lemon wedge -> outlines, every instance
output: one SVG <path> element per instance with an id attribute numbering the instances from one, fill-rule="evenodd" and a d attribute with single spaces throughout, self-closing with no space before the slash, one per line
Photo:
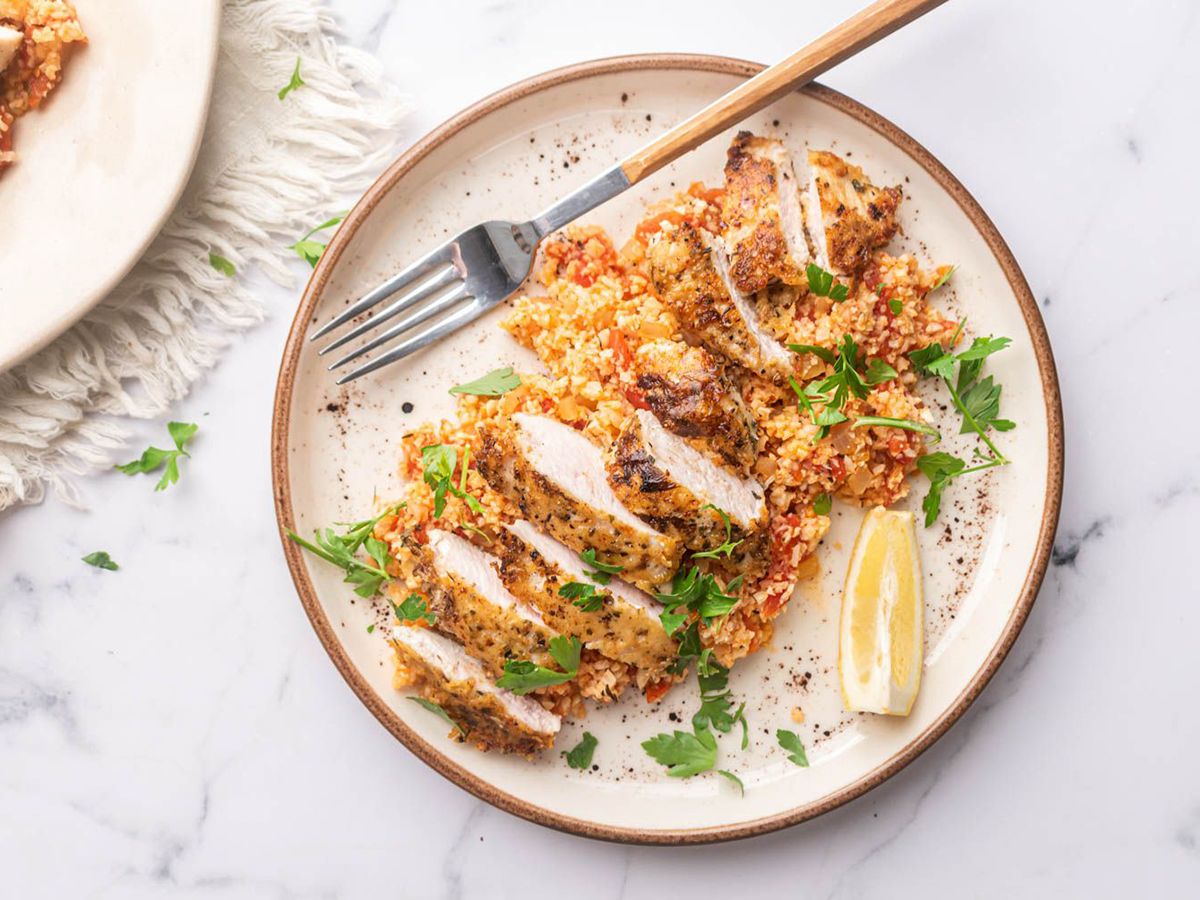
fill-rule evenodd
<path id="1" fill-rule="evenodd" d="M 921 573 L 913 513 L 876 507 L 868 512 L 857 535 L 844 588 L 840 627 L 839 671 L 844 702 L 847 710 L 904 716 L 909 714 L 918 691 L 923 663 L 923 598 Z"/>

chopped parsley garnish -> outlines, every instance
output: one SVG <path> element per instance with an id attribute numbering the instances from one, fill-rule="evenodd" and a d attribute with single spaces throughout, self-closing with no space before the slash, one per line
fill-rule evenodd
<path id="1" fill-rule="evenodd" d="M 594 752 L 598 744 L 597 738 L 589 732 L 585 731 L 579 743 L 569 751 L 563 751 L 568 766 L 574 769 L 585 770 L 591 766 Z"/>
<path id="2" fill-rule="evenodd" d="M 465 491 L 469 458 L 469 450 L 464 451 L 459 482 L 457 486 L 453 483 L 454 472 L 458 465 L 457 451 L 451 446 L 440 444 L 422 447 L 423 479 L 434 492 L 434 518 L 441 517 L 446 505 L 446 494 L 449 493 L 463 500 L 473 513 L 481 513 L 483 508 L 479 500 Z"/>
<path id="3" fill-rule="evenodd" d="M 277 96 L 280 101 L 284 100 L 289 93 L 301 86 L 306 84 L 303 80 L 300 73 L 301 62 L 301 58 L 297 56 L 294 69 L 288 84 L 279 90 Z"/>
<path id="4" fill-rule="evenodd" d="M 864 416 L 857 418 L 851 427 L 855 429 L 870 426 L 892 427 L 924 434 L 940 440 L 941 436 L 937 430 L 927 424 L 907 419 L 876 416 Z"/>
<path id="5" fill-rule="evenodd" d="M 558 592 L 560 596 L 572 600 L 574 605 L 585 612 L 597 612 L 603 607 L 604 595 L 597 592 L 594 584 L 578 582 L 569 582 L 561 587 Z"/>
<path id="6" fill-rule="evenodd" d="M 388 508 L 377 517 L 348 525 L 345 534 L 337 535 L 332 528 L 315 531 L 315 544 L 306 540 L 291 530 L 287 532 L 289 539 L 328 562 L 341 568 L 347 573 L 344 583 L 355 585 L 355 593 L 363 597 L 373 596 L 390 577 L 386 570 L 390 558 L 387 544 L 373 536 L 374 527 L 385 516 L 393 514 L 405 504 L 401 503 Z M 356 555 L 360 547 L 366 551 L 371 562 L 364 561 Z"/>
<path id="7" fill-rule="evenodd" d="M 372 634 L 377 626 L 373 622 L 367 626 L 366 630 L 368 634 Z"/>
<path id="8" fill-rule="evenodd" d="M 832 504 L 831 494 L 823 492 L 816 497 L 813 504 L 813 510 L 816 515 L 828 516 L 831 510 Z"/>
<path id="9" fill-rule="evenodd" d="M 484 396 L 500 396 L 520 386 L 522 382 L 519 376 L 515 374 L 513 368 L 509 366 L 496 369 L 488 373 L 477 380 L 458 385 L 450 389 L 450 394 L 458 394 Z"/>
<path id="10" fill-rule="evenodd" d="M 321 257 L 327 245 L 319 241 L 310 240 L 313 234 L 339 224 L 344 217 L 345 213 L 341 213 L 309 230 L 303 237 L 288 248 L 296 252 L 298 256 L 314 268 Z"/>
<path id="11" fill-rule="evenodd" d="M 776 736 L 780 747 L 787 751 L 789 760 L 799 767 L 809 767 L 805 748 L 798 735 L 788 729 L 777 729 Z"/>
<path id="12" fill-rule="evenodd" d="M 705 558 L 716 559 L 722 556 L 729 557 L 735 548 L 745 541 L 744 540 L 732 541 L 732 524 L 729 515 L 723 510 L 713 504 L 706 504 L 700 508 L 701 512 L 708 509 L 712 510 L 719 516 L 723 523 L 725 532 L 725 542 L 711 550 L 693 553 L 692 558 Z"/>
<path id="13" fill-rule="evenodd" d="M 184 448 L 198 430 L 198 425 L 191 423 L 169 422 L 167 428 L 175 449 L 165 450 L 151 446 L 144 451 L 139 459 L 114 467 L 128 475 L 153 472 L 165 466 L 163 473 L 155 488 L 156 491 L 162 491 L 179 480 L 178 462 L 180 457 L 190 456 Z"/>
<path id="14" fill-rule="evenodd" d="M 504 673 L 496 682 L 497 686 L 519 695 L 524 695 L 541 688 L 561 684 L 573 679 L 578 671 L 582 646 L 578 638 L 559 635 L 550 640 L 548 649 L 551 656 L 563 671 L 555 671 L 538 665 L 529 660 L 511 660 L 504 665 Z"/>
<path id="15" fill-rule="evenodd" d="M 111 571 L 116 571 L 120 568 L 117 563 L 113 561 L 107 551 L 96 551 L 82 557 L 82 561 L 89 565 L 99 568 Z"/>
<path id="16" fill-rule="evenodd" d="M 812 422 L 817 428 L 814 443 L 828 436 L 831 427 L 849 420 L 843 409 L 850 395 L 862 399 L 867 396 L 870 387 L 898 377 L 896 370 L 881 359 L 869 359 L 864 370 L 859 369 L 859 348 L 852 336 L 845 333 L 835 356 L 830 351 L 808 345 L 788 345 L 792 350 L 814 353 L 833 366 L 833 373 L 803 387 L 794 378 L 789 376 L 789 383 L 797 397 L 800 407 L 808 413 Z M 818 402 L 821 406 L 819 413 L 816 408 Z"/>
<path id="17" fill-rule="evenodd" d="M 444 720 L 452 727 L 456 729 L 465 736 L 467 733 L 465 729 L 451 718 L 442 706 L 432 701 L 420 697 L 410 696 L 408 699 L 418 704 L 429 711 L 437 715 Z"/>
<path id="18" fill-rule="evenodd" d="M 909 358 L 920 372 L 941 378 L 950 394 L 953 404 L 963 418 L 959 434 L 976 434 L 986 447 L 988 454 L 975 449 L 974 458 L 980 462 L 969 467 L 964 460 L 943 452 L 926 455 L 918 460 L 917 466 L 930 481 L 930 489 L 922 504 L 927 528 L 937 519 L 944 489 L 952 480 L 963 475 L 999 466 L 1008 465 L 1011 461 L 1002 454 L 988 435 L 988 431 L 1006 432 L 1016 427 L 1014 422 L 999 417 L 1002 387 L 994 382 L 992 376 L 980 377 L 985 359 L 1011 344 L 1010 338 L 977 337 L 968 349 L 956 354 L 935 343 L 909 354 Z M 957 331 L 950 341 L 951 347 L 957 339 Z M 954 369 L 957 364 L 958 374 L 954 378 Z"/>
<path id="19" fill-rule="evenodd" d="M 667 774 L 671 777 L 689 777 L 712 769 L 716 763 L 717 751 L 716 739 L 710 731 L 705 729 L 695 733 L 676 730 L 671 734 L 662 733 L 642 743 L 642 747 L 651 758 L 667 767 Z"/>
<path id="20" fill-rule="evenodd" d="M 887 301 L 888 307 L 893 316 L 899 316 L 903 310 L 903 302 L 898 299 L 891 299 Z"/>
<path id="21" fill-rule="evenodd" d="M 742 585 L 742 576 L 736 576 L 722 588 L 711 573 L 702 573 L 698 567 L 692 566 L 685 573 L 682 569 L 674 576 L 671 592 L 656 594 L 656 598 L 671 612 L 676 613 L 682 608 L 698 614 L 706 626 L 713 620 L 728 613 L 739 602 L 736 593 Z"/>
<path id="22" fill-rule="evenodd" d="M 402 622 L 414 622 L 423 619 L 428 625 L 433 625 L 436 620 L 436 615 L 429 611 L 425 600 L 418 594 L 413 592 L 399 604 L 391 602 L 396 618 Z"/>
<path id="23" fill-rule="evenodd" d="M 803 344 L 787 344 L 787 347 L 794 352 L 801 353 L 807 353 L 815 355 L 829 365 L 833 365 L 837 356 L 834 351 L 820 346 Z"/>
<path id="24" fill-rule="evenodd" d="M 665 609 L 660 615 L 660 620 L 668 636 L 673 636 L 688 618 L 687 613 L 675 613 Z"/>
<path id="25" fill-rule="evenodd" d="M 950 267 L 940 275 L 938 279 L 930 289 L 931 292 L 941 287 L 948 282 L 950 278 L 958 268 L 956 265 Z"/>
<path id="26" fill-rule="evenodd" d="M 828 297 L 835 302 L 843 302 L 848 298 L 849 286 L 835 281 L 834 275 L 814 263 L 809 263 L 806 268 L 806 273 L 810 291 L 817 296 Z"/>
<path id="27" fill-rule="evenodd" d="M 590 567 L 590 571 L 585 572 L 586 576 L 596 584 L 607 585 L 612 575 L 619 574 L 624 571 L 624 566 L 603 563 L 598 560 L 594 549 L 589 549 L 580 554 L 580 558 L 583 563 Z"/>
<path id="28" fill-rule="evenodd" d="M 236 268 L 232 262 L 225 257 L 214 252 L 210 252 L 208 257 L 210 265 L 213 269 L 228 277 L 233 277 L 236 273 Z"/>
<path id="29" fill-rule="evenodd" d="M 729 669 L 710 659 L 711 649 L 705 649 L 698 659 L 697 670 L 701 696 L 701 707 L 692 717 L 693 728 L 697 731 L 711 727 L 722 733 L 729 733 L 737 723 L 742 727 L 742 750 L 748 746 L 748 726 L 744 714 L 744 702 L 734 711 L 728 688 Z"/>

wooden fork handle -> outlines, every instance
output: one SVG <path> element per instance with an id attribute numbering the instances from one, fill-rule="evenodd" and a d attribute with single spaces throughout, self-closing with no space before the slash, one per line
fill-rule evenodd
<path id="1" fill-rule="evenodd" d="M 734 125 L 846 59 L 945 2 L 945 0 L 879 0 L 784 60 L 764 70 L 624 160 L 619 166 L 632 185 L 726 129 Z"/>

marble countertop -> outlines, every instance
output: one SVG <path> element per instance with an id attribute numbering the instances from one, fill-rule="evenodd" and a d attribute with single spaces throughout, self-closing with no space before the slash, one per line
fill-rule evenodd
<path id="1" fill-rule="evenodd" d="M 25 897 L 521 897 L 806 896 L 1193 896 L 1200 874 L 1199 714 L 1182 689 L 1194 683 L 1200 592 L 1182 568 L 1195 554 L 1200 498 L 1196 425 L 1181 398 L 1193 361 L 1178 339 L 1200 323 L 1196 94 L 1200 91 L 1200 7 L 1192 0 L 1074 4 L 1022 0 L 960 0 L 941 9 L 822 79 L 894 120 L 939 156 L 987 208 L 1024 267 L 1055 343 L 1068 428 L 1066 497 L 1053 562 L 1034 612 L 1007 662 L 976 704 L 932 749 L 884 786 L 817 821 L 752 841 L 717 847 L 658 849 L 599 844 L 546 830 L 488 807 L 426 769 L 377 724 L 339 678 L 304 618 L 279 551 L 266 455 L 274 375 L 297 292 L 263 286 L 271 320 L 243 337 L 176 413 L 204 428 L 181 482 L 164 495 L 114 474 L 86 481 L 87 513 L 52 502 L 0 518 L 0 893 Z M 519 0 L 422 4 L 390 0 L 336 0 L 349 40 L 374 50 L 419 106 L 407 125 L 411 140 L 467 103 L 528 74 L 586 58 L 638 51 L 707 51 L 771 62 L 859 7 L 857 0 L 802 4 L 773 0 L 741 19 L 722 3 L 657 4 L 610 0 L 591 24 L 568 4 Z M 82 565 L 78 557 L 104 547 L 122 562 L 120 578 Z M 160 439 L 164 423 L 144 423 L 139 437 Z"/>

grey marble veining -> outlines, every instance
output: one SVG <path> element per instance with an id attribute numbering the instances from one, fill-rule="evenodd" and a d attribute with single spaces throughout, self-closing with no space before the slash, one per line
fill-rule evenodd
<path id="1" fill-rule="evenodd" d="M 936 153 L 988 209 L 1026 271 L 1055 344 L 1068 426 L 1068 474 L 1061 526 L 1042 595 L 1009 659 L 964 719 L 906 771 L 861 799 L 810 824 L 737 845 L 666 850 L 598 844 L 541 829 L 486 806 L 432 773 L 395 743 L 338 679 L 300 611 L 277 546 L 266 459 L 274 370 L 296 293 L 262 285 L 272 320 L 236 344 L 178 412 L 203 428 L 179 485 L 156 495 L 150 481 L 104 476 L 87 483 L 90 513 L 50 505 L 0 517 L 0 867 L 4 894 L 25 897 L 530 897 L 798 896 L 828 898 L 891 896 L 1193 897 L 1200 871 L 1200 782 L 1193 759 L 1200 721 L 1191 699 L 1200 616 L 1194 524 L 1200 509 L 1198 433 L 1184 400 L 1194 367 L 1187 339 L 1200 325 L 1198 266 L 1200 8 L 1191 0 L 1085 4 L 982 0 L 952 3 L 822 79 L 890 117 Z M 860 5 L 846 0 L 807 4 L 764 1 L 755 15 L 730 15 L 729 5 L 609 2 L 593 24 L 562 14 L 565 4 L 529 1 L 425 4 L 393 0 L 335 0 L 350 40 L 373 49 L 420 106 L 408 125 L 411 140 L 470 101 L 536 71 L 594 56 L 654 50 L 707 51 L 768 61 L 781 57 Z M 87 568 L 78 557 L 103 547 L 123 565 L 116 575 Z"/>

